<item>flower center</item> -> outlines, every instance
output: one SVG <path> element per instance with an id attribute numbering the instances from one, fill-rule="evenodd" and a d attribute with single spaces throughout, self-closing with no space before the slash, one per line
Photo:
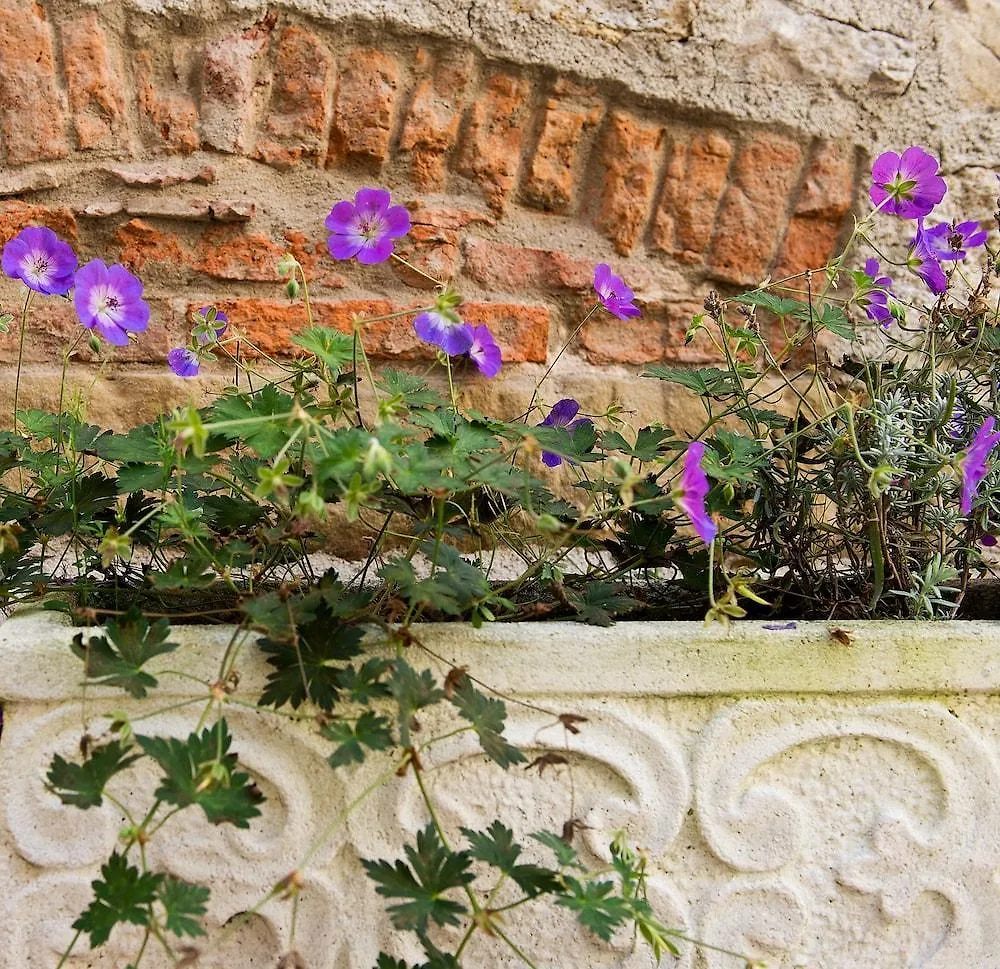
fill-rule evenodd
<path id="1" fill-rule="evenodd" d="M 366 217 L 362 217 L 359 222 L 358 230 L 360 235 L 367 240 L 371 241 L 379 237 L 383 232 L 382 220 L 376 215 Z"/>
<path id="2" fill-rule="evenodd" d="M 50 266 L 48 257 L 43 253 L 33 253 L 29 261 L 28 274 L 37 280 L 45 276 L 49 273 Z"/>

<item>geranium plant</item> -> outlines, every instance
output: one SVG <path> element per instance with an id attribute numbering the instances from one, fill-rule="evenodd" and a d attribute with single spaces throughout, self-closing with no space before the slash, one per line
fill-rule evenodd
<path id="1" fill-rule="evenodd" d="M 294 359 L 271 360 L 212 305 L 198 312 L 189 341 L 167 357 L 177 379 L 196 380 L 205 367 L 236 367 L 239 379 L 206 408 L 186 407 L 123 434 L 100 430 L 75 406 L 53 414 L 16 407 L 0 445 L 5 474 L 0 505 L 0 591 L 7 602 L 69 590 L 45 604 L 99 630 L 75 636 L 85 682 L 115 687 L 156 711 L 158 679 L 183 670 L 149 671 L 148 662 L 173 650 L 172 621 L 231 622 L 236 630 L 213 679 L 191 685 L 200 702 L 188 737 L 153 736 L 128 712 L 89 719 L 78 760 L 55 756 L 46 773 L 52 796 L 83 811 L 110 800 L 122 814 L 122 834 L 74 928 L 99 947 L 125 922 L 143 930 L 133 966 L 157 946 L 188 966 L 223 939 L 202 936 L 210 886 L 188 884 L 147 865 L 148 841 L 199 809 L 213 823 L 248 826 L 268 807 L 240 760 L 226 714 L 232 705 L 252 703 L 261 715 L 297 719 L 327 741 L 332 771 L 376 757 L 386 760 L 385 778 L 410 775 L 425 803 L 428 823 L 400 861 L 362 860 L 397 930 L 416 934 L 429 969 L 474 965 L 477 933 L 500 939 L 529 967 L 533 957 L 502 916 L 510 910 L 555 903 L 604 940 L 629 928 L 659 957 L 685 938 L 659 921 L 646 898 L 646 859 L 621 835 L 611 844 L 611 866 L 589 867 L 572 843 L 578 820 L 519 839 L 500 817 L 483 830 L 445 831 L 422 760 L 439 738 L 415 730 L 432 706 L 452 711 L 443 735 L 471 732 L 499 770 L 527 760 L 504 736 L 506 704 L 465 668 L 434 673 L 418 624 L 431 619 L 483 623 L 551 617 L 610 626 L 616 617 L 661 615 L 664 583 L 686 586 L 700 615 L 724 623 L 747 615 L 938 617 L 956 614 L 1000 518 L 1000 476 L 992 468 L 1000 330 L 993 287 L 1000 265 L 983 224 L 967 220 L 928 224 L 946 195 L 936 159 L 914 147 L 880 156 L 872 169 L 871 213 L 857 221 L 844 252 L 827 266 L 726 298 L 712 291 L 686 338 L 715 346 L 720 366 L 700 369 L 652 367 L 644 377 L 684 385 L 702 399 L 705 425 L 690 437 L 661 424 L 629 429 L 618 407 L 590 414 L 574 398 L 550 399 L 546 382 L 565 345 L 538 382 L 526 413 L 501 415 L 471 412 L 458 405 L 461 382 L 494 378 L 502 368 L 501 349 L 487 327 L 464 315 L 461 294 L 439 279 L 432 302 L 407 310 L 417 335 L 433 348 L 442 378 L 370 366 L 363 318 L 346 333 L 313 324 L 304 268 L 290 255 L 278 267 L 290 299 L 301 301 L 303 319 Z M 49 230 L 31 226 L 4 247 L 3 272 L 24 282 L 22 347 L 34 298 L 72 298 L 84 336 L 122 346 L 153 325 L 140 282 L 122 266 L 85 265 Z M 330 257 L 373 265 L 402 258 L 393 246 L 409 229 L 409 214 L 382 189 L 367 188 L 333 206 L 326 221 Z M 352 575 L 315 572 L 324 519 L 335 505 L 372 534 L 371 552 Z M 568 343 L 600 312 L 641 327 L 635 295 L 606 263 L 595 267 L 593 303 Z M 262 696 L 246 697 L 237 677 L 242 652 L 262 650 L 272 671 Z M 307 861 L 290 858 L 287 877 L 262 889 L 262 901 L 296 905 Z M 141 759 L 155 767 L 159 784 L 149 797 L 129 799 L 127 778 Z M 901 252 L 881 245 L 878 231 L 889 219 L 913 222 L 913 240 Z M 524 563 L 517 576 L 495 582 L 489 560 L 502 547 Z M 587 726 L 569 709 L 551 717 L 569 733 Z M 411 969 L 384 952 L 377 969 Z"/>

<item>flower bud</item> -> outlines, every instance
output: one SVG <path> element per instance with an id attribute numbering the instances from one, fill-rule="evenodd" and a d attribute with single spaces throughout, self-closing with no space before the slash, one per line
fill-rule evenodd
<path id="1" fill-rule="evenodd" d="M 323 519 L 326 515 L 326 504 L 321 495 L 314 489 L 301 492 L 297 497 L 295 508 L 295 516 L 305 519 Z"/>
<path id="2" fill-rule="evenodd" d="M 294 277 L 286 283 L 285 291 L 289 299 L 295 299 L 299 296 L 300 286 L 298 282 Z"/>
<path id="3" fill-rule="evenodd" d="M 877 498 L 889 488 L 898 474 L 900 470 L 888 465 L 883 464 L 874 468 L 869 477 L 868 484 L 868 490 L 873 496 Z"/>
<path id="4" fill-rule="evenodd" d="M 90 333 L 87 340 L 88 346 L 91 351 L 96 354 L 100 353 L 102 346 L 100 339 L 96 334 Z"/>
<path id="5" fill-rule="evenodd" d="M 390 474 L 393 469 L 392 457 L 377 438 L 372 436 L 362 464 L 362 470 L 365 478 L 370 479 L 377 477 L 379 473 Z"/>

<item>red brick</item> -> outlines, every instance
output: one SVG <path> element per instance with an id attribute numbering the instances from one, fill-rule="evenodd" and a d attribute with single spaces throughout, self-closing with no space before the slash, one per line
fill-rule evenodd
<path id="1" fill-rule="evenodd" d="M 0 245 L 5 243 L 27 225 L 41 225 L 48 226 L 67 242 L 76 243 L 78 239 L 77 223 L 72 211 L 65 206 L 51 207 L 30 204 L 20 201 L 0 202 Z"/>
<path id="2" fill-rule="evenodd" d="M 778 278 L 799 274 L 807 269 L 818 269 L 825 265 L 831 257 L 844 225 L 845 217 L 852 207 L 854 198 L 854 157 L 850 147 L 825 142 L 817 148 L 811 160 L 786 234 L 778 264 L 772 275 Z"/>
<path id="3" fill-rule="evenodd" d="M 540 136 L 524 186 L 525 195 L 528 200 L 544 208 L 559 211 L 569 208 L 573 200 L 580 165 L 585 133 L 599 123 L 603 115 L 602 103 L 578 104 L 559 98 L 551 98 L 547 102 Z"/>
<path id="4" fill-rule="evenodd" d="M 516 184 L 529 104 L 530 86 L 528 80 L 498 73 L 489 80 L 486 90 L 476 101 L 471 111 L 466 138 L 459 157 L 459 171 L 477 179 L 482 185 L 487 202 L 496 213 L 501 212 L 509 193 Z"/>
<path id="5" fill-rule="evenodd" d="M 199 271 L 218 279 L 263 281 L 277 283 L 279 277 L 275 266 L 288 249 L 260 233 L 246 234 L 231 229 L 215 228 L 206 230 L 198 244 L 195 266 Z"/>
<path id="6" fill-rule="evenodd" d="M 316 285 L 331 288 L 343 288 L 346 284 L 346 279 L 334 268 L 339 264 L 329 254 L 325 236 L 317 237 L 309 235 L 302 231 L 289 229 L 284 232 L 284 238 L 287 244 L 287 248 L 303 268 L 308 283 L 311 288 Z"/>
<path id="7" fill-rule="evenodd" d="M 41 160 L 61 158 L 68 154 L 69 148 L 65 134 L 65 103 L 56 82 L 53 57 L 52 33 L 41 5 L 6 1 L 0 7 L 0 141 L 6 149 L 7 165 L 18 165 Z"/>
<path id="8" fill-rule="evenodd" d="M 642 305 L 642 318 L 622 322 L 602 312 L 586 323 L 580 337 L 586 359 L 593 364 L 626 364 L 637 365 L 663 361 L 690 364 L 716 362 L 720 355 L 709 340 L 700 339 L 685 347 L 684 340 L 694 315 L 703 312 L 702 304 L 691 302 L 659 302 Z"/>
<path id="9" fill-rule="evenodd" d="M 602 160 L 605 171 L 604 188 L 597 220 L 598 226 L 608 233 L 617 252 L 624 255 L 629 253 L 639 241 L 645 227 L 655 189 L 664 129 L 660 124 L 643 122 L 633 116 L 617 110 L 611 115 L 608 130 L 602 146 Z"/>
<path id="10" fill-rule="evenodd" d="M 778 242 L 783 234 L 792 191 L 798 179 L 803 157 L 802 149 L 797 143 L 779 135 L 761 134 L 751 139 L 739 152 L 734 163 L 730 185 L 723 196 L 707 264 L 717 277 L 738 284 L 757 282 L 765 276 L 774 256 Z"/>
<path id="11" fill-rule="evenodd" d="M 460 310 L 463 318 L 472 325 L 486 324 L 501 348 L 503 361 L 507 363 L 529 362 L 544 363 L 547 359 L 551 318 L 549 309 L 543 305 L 482 302 L 462 303 Z"/>
<path id="12" fill-rule="evenodd" d="M 358 158 L 381 163 L 387 159 L 393 130 L 394 108 L 400 80 L 400 67 L 395 57 L 377 50 L 353 50 L 340 78 L 336 95 L 328 164 Z"/>
<path id="13" fill-rule="evenodd" d="M 589 289 L 593 282 L 594 264 L 592 260 L 578 258 L 563 252 L 534 248 L 525 248 L 495 243 L 470 237 L 464 243 L 465 262 L 464 274 L 492 290 L 516 292 L 529 288 L 578 291 Z"/>
<path id="14" fill-rule="evenodd" d="M 411 206 L 411 232 L 397 244 L 397 252 L 412 265 L 440 281 L 451 281 L 459 271 L 461 229 L 471 224 L 480 223 L 493 224 L 492 218 L 474 210 L 464 210 L 452 208 L 432 208 L 418 203 Z M 394 261 L 393 268 L 403 281 L 418 288 L 433 289 L 435 284 L 425 277 Z"/>
<path id="15" fill-rule="evenodd" d="M 82 328 L 71 302 L 53 299 L 39 300 L 35 299 L 29 314 L 23 361 L 27 363 L 47 363 L 57 367 L 61 364 L 62 352 L 77 340 Z M 182 323 L 176 317 L 168 301 L 146 296 L 151 308 L 151 317 L 148 329 L 138 334 L 135 342 L 121 348 L 112 348 L 105 343 L 104 355 L 120 363 L 156 363 L 165 361 L 168 350 L 185 340 Z M 17 361 L 19 347 L 19 321 L 5 334 L 0 334 L 0 363 L 9 364 Z M 74 360 L 85 362 L 98 360 L 82 340 L 74 354 Z M 58 378 L 54 380 L 58 389 Z"/>
<path id="16" fill-rule="evenodd" d="M 424 190 L 439 190 L 445 187 L 448 155 L 456 145 L 461 118 L 460 103 L 471 77 L 474 66 L 473 56 L 468 52 L 458 55 L 443 58 L 437 63 L 434 76 L 420 80 L 415 90 L 400 141 L 400 149 L 411 153 L 411 169 L 414 182 Z M 418 55 L 418 66 L 426 67 L 431 56 L 423 49 Z"/>
<path id="17" fill-rule="evenodd" d="M 173 269 L 181 268 L 189 263 L 190 259 L 182 240 L 173 233 L 160 230 L 139 219 L 134 219 L 118 228 L 115 234 L 115 240 L 122 248 L 120 261 L 139 273 L 149 262 L 164 264 Z"/>
<path id="18" fill-rule="evenodd" d="M 211 217 L 211 204 L 205 199 L 192 199 L 153 195 L 141 197 L 126 202 L 125 209 L 129 215 L 140 217 L 165 218 L 187 221 L 209 221 Z"/>
<path id="19" fill-rule="evenodd" d="M 267 163 L 282 169 L 292 167 L 304 159 L 322 159 L 330 109 L 331 94 L 334 80 L 334 61 L 332 55 L 315 35 L 299 27 L 286 27 L 278 38 L 271 98 L 267 114 L 266 135 L 257 143 L 257 155 Z"/>
<path id="20" fill-rule="evenodd" d="M 62 23 L 63 67 L 78 145 L 82 149 L 122 150 L 125 134 L 124 81 L 119 57 L 110 48 L 107 35 L 93 10 Z"/>
<path id="21" fill-rule="evenodd" d="M 231 36 L 206 45 L 203 66 L 201 105 L 201 132 L 203 144 L 224 152 L 244 154 L 252 147 L 254 139 L 255 91 L 257 86 L 259 70 L 268 41 L 266 33 L 258 32 L 253 36 Z"/>
<path id="22" fill-rule="evenodd" d="M 466 303 L 460 310 L 469 323 L 488 325 L 496 338 L 507 362 L 544 362 L 547 354 L 550 314 L 545 306 L 487 303 Z M 307 325 L 304 309 L 300 303 L 259 299 L 215 300 L 214 305 L 227 314 L 235 327 L 264 352 L 273 356 L 299 352 L 291 342 L 293 337 Z M 426 360 L 435 358 L 435 348 L 421 341 L 414 333 L 411 316 L 365 324 L 363 328 L 363 339 L 366 352 L 377 359 Z M 384 300 L 315 300 L 312 305 L 315 323 L 351 333 L 353 316 L 368 317 L 383 316 L 403 308 Z M 190 320 L 204 301 L 190 304 L 188 316 Z"/>
<path id="23" fill-rule="evenodd" d="M 731 142 L 719 132 L 704 131 L 693 133 L 678 133 L 671 138 L 662 193 L 651 234 L 654 247 L 689 262 L 700 262 L 711 237 L 716 214 L 725 184 L 733 151 Z"/>
<path id="24" fill-rule="evenodd" d="M 166 90 L 155 66 L 152 53 L 146 49 L 135 54 L 139 109 L 145 123 L 145 131 L 156 143 L 171 152 L 187 154 L 199 148 L 198 113 L 194 101 L 184 93 Z"/>

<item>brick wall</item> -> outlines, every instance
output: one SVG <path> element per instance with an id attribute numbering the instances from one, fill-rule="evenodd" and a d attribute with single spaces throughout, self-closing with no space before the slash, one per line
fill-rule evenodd
<path id="1" fill-rule="evenodd" d="M 688 405 L 671 390 L 634 376 L 652 362 L 705 363 L 704 346 L 684 347 L 683 334 L 709 288 L 735 288 L 821 264 L 835 248 L 861 190 L 865 154 L 858 137 L 832 137 L 636 95 L 617 84 L 496 58 L 412 31 L 319 22 L 277 8 L 258 18 L 233 14 L 205 22 L 189 16 L 143 15 L 111 5 L 94 8 L 0 0 L 0 244 L 29 222 L 50 225 L 88 258 L 125 262 L 143 279 L 154 315 L 149 329 L 136 344 L 103 361 L 81 351 L 70 378 L 89 398 L 91 419 L 120 425 L 147 418 L 177 403 L 218 391 L 230 374 L 208 370 L 196 381 L 182 381 L 166 371 L 165 353 L 183 341 L 194 309 L 214 301 L 269 354 L 287 354 L 290 338 L 305 322 L 302 308 L 285 300 L 274 266 L 289 250 L 307 267 L 319 322 L 347 329 L 353 313 L 381 314 L 427 302 L 424 280 L 402 268 L 338 264 L 327 255 L 322 221 L 333 203 L 366 184 L 387 186 L 411 211 L 413 229 L 399 251 L 437 276 L 451 278 L 467 298 L 465 316 L 491 326 L 503 348 L 506 368 L 492 385 L 470 372 L 462 385 L 473 404 L 515 412 L 589 304 L 593 264 L 607 260 L 637 290 L 644 316 L 633 323 L 595 317 L 560 364 L 546 396 L 573 393 L 595 410 L 618 398 L 645 418 L 676 418 Z M 60 347 L 78 331 L 70 306 L 52 298 L 41 303 L 28 335 L 21 398 L 29 404 L 55 404 Z M 405 318 L 371 326 L 366 341 L 373 357 L 423 369 L 430 357 Z M 9 407 L 18 334 L 0 337 L 0 408 Z M 20 289 L 3 280 L 0 307 L 17 312 Z"/>

